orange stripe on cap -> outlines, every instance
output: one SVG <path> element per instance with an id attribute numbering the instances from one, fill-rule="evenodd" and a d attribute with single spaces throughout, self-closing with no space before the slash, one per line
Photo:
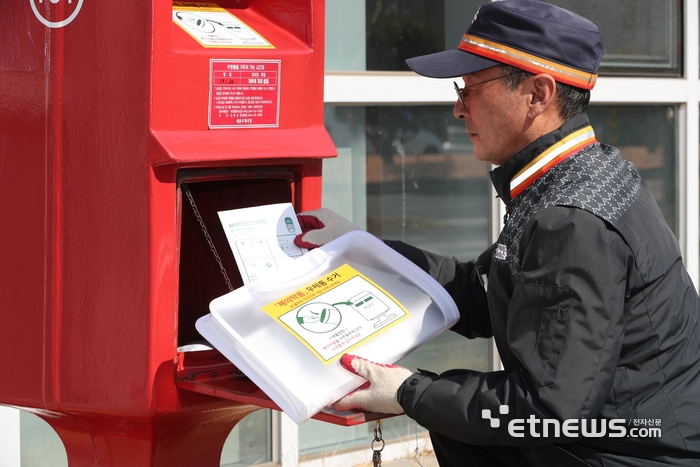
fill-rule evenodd
<path id="1" fill-rule="evenodd" d="M 536 74 L 545 73 L 552 75 L 557 81 L 590 91 L 594 86 L 598 75 L 580 70 L 548 60 L 543 58 L 505 45 L 468 34 L 464 34 L 458 49 L 519 68 Z"/>
<path id="2" fill-rule="evenodd" d="M 539 178 L 556 165 L 565 160 L 585 147 L 590 145 L 596 142 L 595 134 L 591 126 L 587 126 L 569 135 L 549 148 L 532 161 L 517 174 L 512 179 L 510 185 L 510 194 L 512 199 L 521 193 Z"/>

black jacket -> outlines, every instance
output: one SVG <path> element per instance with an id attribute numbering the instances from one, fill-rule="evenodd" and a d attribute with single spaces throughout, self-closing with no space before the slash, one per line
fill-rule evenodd
<path id="1" fill-rule="evenodd" d="M 684 267 L 676 239 L 663 218 L 649 190 L 632 164 L 622 159 L 616 149 L 584 138 L 593 134 L 585 114 L 542 137 L 491 173 L 492 182 L 510 213 L 497 243 L 474 261 L 463 263 L 453 258 L 440 257 L 399 242 L 386 242 L 432 275 L 451 293 L 462 315 L 453 330 L 469 338 L 494 336 L 505 371 L 483 373 L 457 369 L 440 375 L 416 373 L 401 386 L 397 395 L 406 414 L 428 429 L 468 444 L 518 446 L 533 465 L 558 465 L 553 460 L 561 448 L 595 466 L 700 465 L 700 300 Z M 524 175 L 520 172 L 555 153 L 563 155 L 538 171 L 536 166 Z M 518 428 L 522 437 L 512 437 L 508 427 Z M 491 418 L 500 420 L 500 427 L 492 427 Z M 549 437 L 542 436 L 546 418 Z M 570 436 L 562 433 L 567 419 Z M 592 436 L 592 431 L 600 434 L 605 426 L 605 436 Z M 508 407 L 508 413 L 499 413 L 500 406 Z M 556 424 L 562 432 L 555 436 Z"/>

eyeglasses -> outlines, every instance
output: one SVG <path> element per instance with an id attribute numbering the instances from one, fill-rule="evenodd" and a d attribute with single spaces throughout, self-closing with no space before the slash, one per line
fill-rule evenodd
<path id="1" fill-rule="evenodd" d="M 469 90 L 474 87 L 488 82 L 500 79 L 517 74 L 524 73 L 522 72 L 516 72 L 514 73 L 506 74 L 493 78 L 489 79 L 467 86 L 460 88 L 457 83 L 453 81 L 454 87 L 457 94 L 458 98 L 462 105 L 466 108 L 465 94 L 468 100 L 469 94 Z"/>

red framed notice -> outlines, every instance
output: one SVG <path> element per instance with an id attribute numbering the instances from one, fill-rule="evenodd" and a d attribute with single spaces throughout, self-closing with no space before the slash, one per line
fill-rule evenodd
<path id="1" fill-rule="evenodd" d="M 208 125 L 210 129 L 225 128 L 250 128 L 279 127 L 280 83 L 281 60 L 249 60 L 227 59 L 210 59 L 210 68 L 209 118 Z"/>

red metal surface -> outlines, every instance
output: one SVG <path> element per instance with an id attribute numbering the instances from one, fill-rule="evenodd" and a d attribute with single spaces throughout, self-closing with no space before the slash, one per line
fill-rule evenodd
<path id="1" fill-rule="evenodd" d="M 182 390 L 176 386 L 176 353 L 179 318 L 180 209 L 176 178 L 183 169 L 246 169 L 283 166 L 293 173 L 293 201 L 297 210 L 317 208 L 321 199 L 321 159 L 336 152 L 323 127 L 323 1 L 308 0 L 259 0 L 221 3 L 276 46 L 274 50 L 205 49 L 171 21 L 172 0 L 79 1 L 82 7 L 71 23 L 62 28 L 48 28 L 32 13 L 31 2 L 49 18 L 59 19 L 78 6 L 76 1 L 6 0 L 0 18 L 0 217 L 4 223 L 0 240 L 0 295 L 3 319 L 0 340 L 10 354 L 0 361 L 0 403 L 36 411 L 56 428 L 66 447 L 71 466 L 171 465 L 216 466 L 225 435 L 238 420 L 258 407 Z M 279 59 L 282 65 L 279 129 L 207 129 L 209 58 Z"/>

